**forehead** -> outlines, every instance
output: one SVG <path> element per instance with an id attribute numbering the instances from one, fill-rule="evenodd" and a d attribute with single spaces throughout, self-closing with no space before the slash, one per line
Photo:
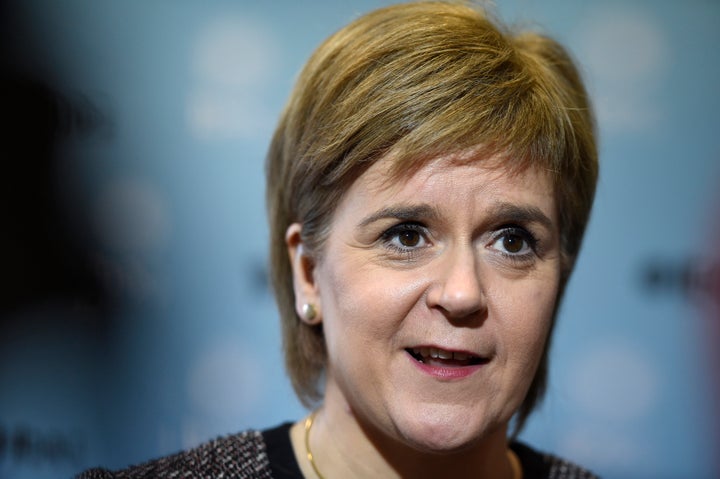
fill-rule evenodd
<path id="1" fill-rule="evenodd" d="M 398 172 L 392 156 L 381 158 L 367 170 L 353 183 L 344 196 L 343 203 L 350 201 L 361 201 L 371 203 L 386 201 L 437 201 L 441 203 L 459 200 L 464 202 L 490 200 L 494 198 L 530 203 L 542 203 L 549 209 L 554 210 L 554 188 L 551 175 L 544 170 L 532 166 L 522 169 L 509 165 L 499 156 L 484 157 L 468 156 L 472 154 L 453 154 L 432 159 L 406 173 Z"/>

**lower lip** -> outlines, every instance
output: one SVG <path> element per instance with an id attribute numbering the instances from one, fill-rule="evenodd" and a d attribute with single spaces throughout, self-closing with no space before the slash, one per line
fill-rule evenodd
<path id="1" fill-rule="evenodd" d="M 408 353 L 408 356 L 411 362 L 422 372 L 438 379 L 447 380 L 454 380 L 466 378 L 482 368 L 485 364 L 480 364 L 464 366 L 448 367 L 427 364 L 418 361 Z"/>

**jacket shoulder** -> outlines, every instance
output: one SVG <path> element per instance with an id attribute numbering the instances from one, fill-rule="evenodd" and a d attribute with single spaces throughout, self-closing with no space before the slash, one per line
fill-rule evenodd
<path id="1" fill-rule="evenodd" d="M 113 472 L 106 469 L 90 469 L 80 474 L 76 479 L 148 479 L 153 478 L 166 479 L 181 477 L 212 477 L 270 479 L 271 473 L 264 440 L 261 431 L 246 431 L 241 433 L 212 440 L 194 448 Z"/>
<path id="2" fill-rule="evenodd" d="M 522 465 L 524 476 L 527 479 L 598 479 L 598 476 L 586 469 L 570 461 L 551 454 L 540 452 L 520 442 L 513 442 L 510 447 L 517 455 Z"/>

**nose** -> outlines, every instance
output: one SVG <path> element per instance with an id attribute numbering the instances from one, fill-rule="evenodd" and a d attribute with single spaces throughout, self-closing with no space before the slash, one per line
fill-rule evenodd
<path id="1" fill-rule="evenodd" d="M 485 295 L 482 284 L 476 254 L 472 245 L 456 247 L 444 253 L 435 266 L 434 279 L 427 295 L 428 307 L 442 310 L 447 317 L 454 319 L 468 318 L 475 315 L 486 307 L 485 302 Z"/>

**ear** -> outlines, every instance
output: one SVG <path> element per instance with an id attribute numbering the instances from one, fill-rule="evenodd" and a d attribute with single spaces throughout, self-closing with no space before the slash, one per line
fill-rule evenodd
<path id="1" fill-rule="evenodd" d="M 315 260 L 307 254 L 301 237 L 302 225 L 298 223 L 293 223 L 287 228 L 285 239 L 292 269 L 296 312 L 303 322 L 312 325 L 322 323 L 320 297 L 314 275 Z M 309 314 L 308 307 L 314 310 Z"/>

